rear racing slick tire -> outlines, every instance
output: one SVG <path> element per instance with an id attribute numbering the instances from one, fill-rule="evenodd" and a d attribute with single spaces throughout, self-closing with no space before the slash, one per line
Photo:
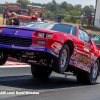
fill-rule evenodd
<path id="1" fill-rule="evenodd" d="M 84 72 L 78 73 L 77 76 L 77 81 L 78 83 L 82 83 L 91 84 L 91 85 L 95 84 L 96 81 L 99 75 L 99 60 L 97 59 L 96 61 L 91 68 L 91 69 L 90 73 Z"/>
<path id="2" fill-rule="evenodd" d="M 52 69 L 52 68 L 47 67 L 49 66 L 43 66 L 32 64 L 31 67 L 31 72 L 34 77 L 43 78 L 47 78 L 51 75 Z"/>
<path id="3" fill-rule="evenodd" d="M 64 73 L 68 65 L 69 61 L 70 54 L 68 45 L 66 44 L 64 44 L 59 54 L 59 58 L 54 57 L 53 62 L 53 70 L 58 73 L 62 73 L 60 74 Z"/>

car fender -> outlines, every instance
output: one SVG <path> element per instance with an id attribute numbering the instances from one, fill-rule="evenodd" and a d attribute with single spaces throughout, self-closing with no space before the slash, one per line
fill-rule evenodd
<path id="1" fill-rule="evenodd" d="M 64 40 L 64 44 L 67 44 L 69 48 L 70 52 L 70 57 L 74 51 L 75 46 L 74 43 L 73 39 L 69 37 L 66 37 Z"/>
<path id="2" fill-rule="evenodd" d="M 50 48 L 55 52 L 58 54 L 59 54 L 64 44 L 67 44 L 68 45 L 71 52 L 69 53 L 72 54 L 74 47 L 73 39 L 74 37 L 68 34 L 58 33 L 60 34 L 56 33 L 55 33 L 53 37 L 51 38 L 51 42 L 52 40 L 55 41 L 51 44 Z M 71 39 L 71 37 L 72 37 L 72 38 Z M 72 45 L 71 46 L 71 44 L 72 44 Z"/>

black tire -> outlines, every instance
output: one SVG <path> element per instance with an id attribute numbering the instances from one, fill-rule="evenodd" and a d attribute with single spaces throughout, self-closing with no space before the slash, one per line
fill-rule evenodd
<path id="1" fill-rule="evenodd" d="M 78 83 L 82 83 L 91 84 L 91 85 L 95 84 L 96 81 L 99 75 L 99 60 L 97 60 L 91 68 L 91 69 L 90 73 L 84 72 L 78 73 L 77 76 L 77 81 Z M 97 65 L 97 73 L 93 79 L 93 69 L 95 65 L 96 63 Z"/>
<path id="2" fill-rule="evenodd" d="M 43 78 L 47 78 L 51 75 L 52 69 L 52 68 L 47 67 L 49 66 L 43 66 L 32 64 L 31 67 L 31 72 L 34 77 Z"/>
<path id="3" fill-rule="evenodd" d="M 61 50 L 59 54 L 59 58 L 54 57 L 53 62 L 53 70 L 58 73 L 62 73 L 60 74 L 64 73 L 69 63 L 69 59 L 70 55 L 69 48 L 67 44 L 64 44 L 64 45 Z M 66 62 L 62 68 L 61 63 L 61 58 L 64 50 L 66 50 L 67 54 L 66 58 Z"/>
<path id="4" fill-rule="evenodd" d="M 5 64 L 7 60 L 8 56 L 2 56 L 4 57 L 0 58 L 0 66 Z"/>

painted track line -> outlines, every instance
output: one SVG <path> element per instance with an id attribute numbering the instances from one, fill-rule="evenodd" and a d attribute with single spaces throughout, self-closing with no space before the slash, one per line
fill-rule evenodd
<path id="1" fill-rule="evenodd" d="M 2 67 L 1 65 L 0 68 L 8 68 L 21 67 L 30 67 L 30 65 L 20 62 L 8 61 L 7 60 L 6 65 L 5 63 Z"/>
<path id="2" fill-rule="evenodd" d="M 0 68 L 14 68 L 15 67 L 17 68 L 20 67 L 18 68 L 23 67 L 30 67 L 30 65 L 14 65 L 12 66 L 0 66 Z"/>

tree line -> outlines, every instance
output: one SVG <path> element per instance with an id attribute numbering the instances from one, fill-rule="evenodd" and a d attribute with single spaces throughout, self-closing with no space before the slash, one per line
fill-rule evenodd
<path id="1" fill-rule="evenodd" d="M 55 19 L 56 11 L 58 14 L 62 14 L 76 16 L 80 16 L 84 13 L 85 13 L 87 17 L 90 13 L 94 13 L 94 6 L 92 5 L 88 6 L 84 6 L 82 9 L 82 5 L 79 4 L 75 5 L 70 4 L 66 2 L 65 1 L 61 3 L 57 3 L 56 0 L 51 0 L 53 1 L 46 4 L 42 4 L 33 2 L 32 3 L 28 0 L 18 0 L 15 2 L 20 3 L 21 3 L 21 7 L 22 9 L 26 9 L 27 4 L 28 5 L 32 5 L 46 7 L 46 14 L 45 19 L 54 21 Z M 79 18 L 68 16 L 60 16 L 62 19 L 62 21 L 67 22 L 75 23 L 79 23 Z M 4 12 L 3 11 L 3 8 L 1 7 L 0 8 L 0 13 Z M 4 5 L 4 4 L 0 4 L 0 6 L 5 6 Z"/>

